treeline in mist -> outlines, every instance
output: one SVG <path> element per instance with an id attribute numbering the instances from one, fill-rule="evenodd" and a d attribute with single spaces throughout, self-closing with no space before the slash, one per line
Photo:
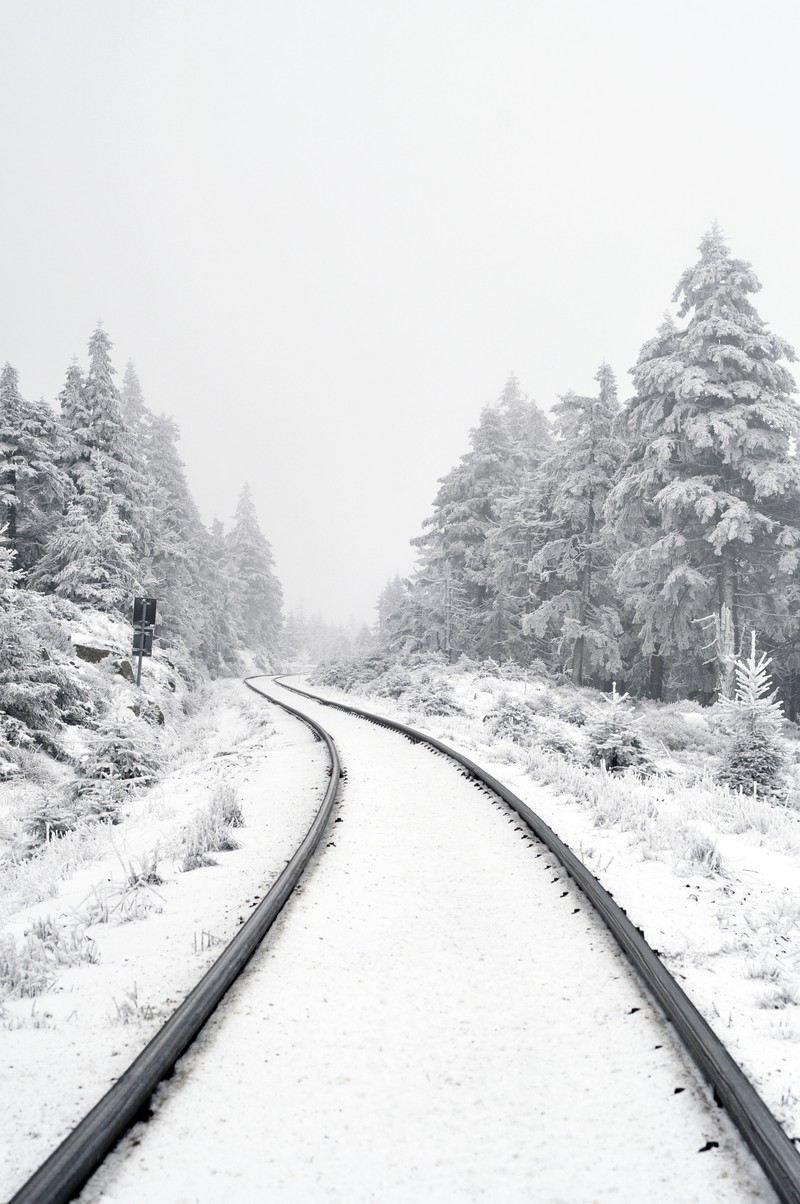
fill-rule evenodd
<path id="1" fill-rule="evenodd" d="M 443 479 L 418 545 L 419 567 L 412 579 L 388 584 L 377 606 L 380 641 L 410 651 L 435 648 L 452 661 L 462 656 L 539 665 L 563 680 L 609 687 L 612 678 L 637 693 L 655 698 L 732 696 L 736 657 L 749 647 L 751 629 L 773 660 L 773 673 L 792 717 L 800 711 L 800 467 L 795 451 L 800 422 L 794 380 L 784 361 L 795 359 L 791 346 L 769 331 L 749 299 L 761 287 L 750 265 L 733 257 L 716 225 L 702 238 L 699 261 L 681 275 L 672 300 L 677 307 L 642 348 L 632 374 L 635 394 L 620 405 L 614 373 L 606 363 L 599 367 L 593 396 L 564 395 L 547 418 L 510 378 L 497 402 L 484 409 L 469 450 Z"/>
<path id="2" fill-rule="evenodd" d="M 0 649 L 0 676 L 23 672 L 13 661 L 25 661 L 42 597 L 129 617 L 134 595 L 158 597 L 159 646 L 207 667 L 213 674 L 239 669 L 241 650 L 250 650 L 267 665 L 278 655 L 282 626 L 282 593 L 269 544 L 261 532 L 249 488 L 244 486 L 229 531 L 216 521 L 206 530 L 190 492 L 177 450 L 178 429 L 167 416 L 154 414 L 145 403 L 135 369 L 129 362 L 120 389 L 115 385 L 109 337 L 99 324 L 89 342 L 88 370 L 71 363 L 55 411 L 43 401 L 30 402 L 21 395 L 17 373 L 8 362 L 0 375 L 0 619 L 4 628 Z"/>

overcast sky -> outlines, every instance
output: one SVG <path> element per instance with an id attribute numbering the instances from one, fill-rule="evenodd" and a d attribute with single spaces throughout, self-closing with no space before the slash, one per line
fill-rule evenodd
<path id="1" fill-rule="evenodd" d="M 249 480 L 288 600 L 334 619 L 370 618 L 384 581 L 414 565 L 411 547 L 442 476 L 467 448 L 469 429 L 512 371 L 545 409 L 570 388 L 587 393 L 600 360 L 608 358 L 629 394 L 628 370 L 655 329 L 705 230 L 717 218 L 737 255 L 751 261 L 765 288 L 755 303 L 777 333 L 800 346 L 797 1 L 655 3 L 647 0 L 128 0 L 4 0 L 0 12 L 0 263 L 0 359 L 18 367 L 23 394 L 54 401 L 73 353 L 85 364 L 87 341 L 99 317 L 114 341 L 117 369 L 133 358 L 150 408 L 171 414 L 182 427 L 181 452 L 204 519 L 230 519 L 243 481 Z"/>

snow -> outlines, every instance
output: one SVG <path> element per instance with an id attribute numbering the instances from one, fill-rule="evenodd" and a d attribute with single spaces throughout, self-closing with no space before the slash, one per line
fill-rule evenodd
<path id="1" fill-rule="evenodd" d="M 153 1201 L 408 1201 L 539 1200 L 768 1201 L 774 1194 L 607 934 L 575 889 L 505 811 L 467 783 L 449 761 L 358 719 L 288 696 L 319 718 L 336 739 L 349 773 L 332 835 L 262 948 L 155 1101 L 154 1116 L 123 1141 L 80 1196 L 83 1204 Z"/>
<path id="2" fill-rule="evenodd" d="M 107 898 L 112 910 L 110 922 L 89 927 L 85 935 L 95 943 L 98 962 L 63 968 L 50 991 L 33 999 L 6 999 L 0 1009 L 0 1079 L 14 1090 L 4 1090 L 0 1142 L 0 1197 L 15 1190 L 98 1099 L 185 996 L 283 868 L 309 826 L 327 782 L 325 750 L 303 725 L 249 692 L 241 682 L 218 682 L 183 736 L 196 745 L 193 753 L 136 803 L 124 824 L 98 826 L 104 841 L 98 858 L 57 883 L 58 896 L 17 912 L 2 929 L 21 938 L 37 918 L 49 916 L 64 924 L 83 916 L 95 898 Z M 185 821 L 206 802 L 220 783 L 236 786 L 246 825 L 234 831 L 241 847 L 233 852 L 214 854 L 219 865 L 181 874 L 169 851 Z M 132 892 L 124 882 L 131 865 L 138 869 L 157 850 L 161 883 Z M 56 858 L 62 841 L 50 846 Z"/>
<path id="3" fill-rule="evenodd" d="M 622 785 L 613 779 L 598 787 L 596 803 L 558 785 L 558 775 L 570 769 L 562 759 L 554 757 L 552 785 L 536 780 L 536 767 L 528 768 L 528 751 L 505 741 L 490 741 L 482 717 L 503 692 L 533 695 L 537 685 L 453 672 L 447 677 L 467 714 L 464 719 L 419 716 L 400 703 L 295 682 L 315 693 L 385 713 L 439 737 L 478 761 L 528 803 L 586 863 L 648 940 L 737 1061 L 791 1138 L 800 1136 L 800 952 L 797 939 L 800 932 L 800 815 L 760 799 L 756 806 L 746 799 L 736 803 L 741 829 L 713 810 L 701 787 L 682 788 L 678 797 L 660 795 L 658 785 L 637 787 L 642 797 L 630 797 L 630 814 L 620 821 L 614 793 Z M 709 872 L 686 856 L 685 837 L 693 829 L 706 834 L 722 861 L 721 872 Z"/>

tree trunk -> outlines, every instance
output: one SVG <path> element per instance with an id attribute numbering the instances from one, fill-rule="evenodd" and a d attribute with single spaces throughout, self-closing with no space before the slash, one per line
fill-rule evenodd
<path id="1" fill-rule="evenodd" d="M 17 475 L 14 467 L 9 467 L 3 475 L 7 484 L 8 492 L 14 500 L 5 507 L 5 528 L 4 538 L 10 549 L 17 553 L 17 539 L 18 535 L 17 528 Z"/>
<path id="2" fill-rule="evenodd" d="M 663 656 L 659 653 L 654 651 L 650 656 L 649 666 L 648 697 L 652 700 L 662 701 L 663 697 L 664 675 L 664 661 Z"/>
<path id="3" fill-rule="evenodd" d="M 717 689 L 720 697 L 732 699 L 735 691 L 735 671 L 737 640 L 735 603 L 736 599 L 736 562 L 730 554 L 725 554 L 720 567 L 719 590 L 719 610 L 717 624 L 716 655 L 717 663 Z"/>
<path id="4" fill-rule="evenodd" d="M 585 546 L 585 560 L 581 576 L 581 591 L 578 617 L 581 628 L 584 625 L 591 597 L 592 569 L 592 555 L 591 544 L 595 522 L 595 516 L 593 506 L 593 497 L 589 501 L 586 529 L 584 534 Z M 573 683 L 579 686 L 583 684 L 584 668 L 585 636 L 581 635 L 577 639 L 573 652 Z"/>

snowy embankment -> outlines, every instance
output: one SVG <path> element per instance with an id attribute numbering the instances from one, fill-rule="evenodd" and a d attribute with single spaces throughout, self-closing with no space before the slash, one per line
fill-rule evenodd
<path id="1" fill-rule="evenodd" d="M 0 1197 L 4 1198 L 25 1179 L 123 1071 L 196 982 L 281 871 L 310 824 L 326 784 L 326 755 L 305 727 L 233 680 L 210 685 L 192 717 L 178 724 L 171 738 L 171 762 L 157 784 L 131 799 L 119 824 L 97 823 L 48 843 L 34 858 L 8 868 L 3 880 L 0 976 L 6 987 L 0 1008 L 0 1078 L 7 1086 L 0 1136 Z M 4 788 L 0 805 L 12 812 L 31 783 L 10 782 Z M 239 846 L 226 852 L 215 848 L 213 825 L 227 833 L 224 843 Z M 219 821 L 222 811 L 235 820 L 233 830 Z"/>
<path id="2" fill-rule="evenodd" d="M 741 797 L 714 786 L 707 774 L 692 784 L 683 765 L 660 746 L 666 773 L 643 780 L 635 776 L 616 778 L 580 764 L 551 746 L 564 739 L 565 725 L 543 718 L 537 739 L 522 743 L 492 737 L 484 718 L 496 711 L 501 696 L 535 699 L 546 688 L 537 683 L 494 678 L 481 673 L 431 668 L 423 675 L 429 682 L 397 700 L 314 685 L 300 678 L 291 681 L 314 693 L 388 715 L 426 731 L 462 750 L 509 786 L 565 840 L 626 911 L 747 1074 L 791 1138 L 800 1137 L 800 874 L 800 813 L 777 802 Z M 424 711 L 443 689 L 463 713 L 438 717 Z M 689 725 L 707 722 L 687 704 L 684 720 Z"/>
<path id="3" fill-rule="evenodd" d="M 605 1199 L 714 1202 L 774 1200 L 773 1193 L 661 1018 L 655 1013 L 610 937 L 548 857 L 445 760 L 395 734 L 289 695 L 333 734 L 348 771 L 333 836 L 248 968 L 155 1100 L 153 1117 L 123 1140 L 82 1194 L 84 1204 L 179 1200 L 228 1201 L 435 1201 L 573 1202 Z"/>

